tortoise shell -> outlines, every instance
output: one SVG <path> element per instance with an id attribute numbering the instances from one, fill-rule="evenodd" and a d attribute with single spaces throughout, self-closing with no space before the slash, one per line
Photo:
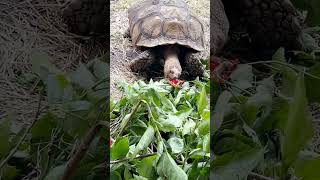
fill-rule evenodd
<path id="1" fill-rule="evenodd" d="M 202 23 L 183 0 L 145 0 L 134 5 L 128 10 L 129 26 L 130 34 L 132 41 L 135 46 L 146 47 L 153 47 L 172 44 L 178 44 L 199 51 L 204 50 L 204 28 Z"/>

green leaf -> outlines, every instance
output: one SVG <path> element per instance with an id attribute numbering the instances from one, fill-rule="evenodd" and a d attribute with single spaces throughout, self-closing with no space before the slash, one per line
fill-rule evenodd
<path id="1" fill-rule="evenodd" d="M 198 160 L 195 160 L 192 164 L 191 168 L 188 170 L 188 179 L 197 179 L 197 178 L 200 174 L 200 169 L 198 167 Z"/>
<path id="2" fill-rule="evenodd" d="M 205 86 L 203 86 L 200 94 L 199 97 L 197 105 L 198 113 L 201 115 L 203 112 L 206 107 L 207 109 L 208 103 L 206 92 Z"/>
<path id="3" fill-rule="evenodd" d="M 19 174 L 19 170 L 17 170 L 17 168 L 13 166 L 11 166 L 5 165 L 0 171 L 0 176 L 2 179 L 9 180 L 13 180 L 17 179 L 17 178 Z"/>
<path id="4" fill-rule="evenodd" d="M 210 133 L 210 122 L 208 121 L 201 121 L 201 122 L 197 130 L 198 130 L 198 132 L 201 137 L 209 133 Z"/>
<path id="5" fill-rule="evenodd" d="M 237 87 L 241 89 L 246 89 L 253 86 L 252 85 L 253 79 L 252 66 L 245 64 L 239 64 L 235 70 L 234 70 L 230 76 L 231 80 L 234 84 Z M 240 90 L 236 89 L 235 88 L 235 92 L 237 92 Z"/>
<path id="6" fill-rule="evenodd" d="M 69 111 L 81 111 L 88 110 L 92 107 L 92 103 L 88 102 L 90 101 L 84 101 L 80 100 L 78 101 L 73 101 L 66 104 Z"/>
<path id="7" fill-rule="evenodd" d="M 317 0 L 308 0 L 308 5 L 309 5 L 307 18 L 306 20 L 309 26 L 319 26 L 320 24 L 320 2 Z"/>
<path id="8" fill-rule="evenodd" d="M 107 73 L 109 68 L 108 64 L 104 62 L 97 58 L 97 59 L 94 60 L 93 67 L 93 72 L 96 78 L 99 79 L 105 79 L 107 77 Z"/>
<path id="9" fill-rule="evenodd" d="M 304 180 L 316 180 L 320 179 L 320 173 L 319 169 L 320 163 L 320 158 L 318 154 L 316 157 L 312 156 L 309 156 L 301 153 L 298 159 L 297 160 L 294 164 L 295 175 L 298 177 L 303 179 Z"/>
<path id="10" fill-rule="evenodd" d="M 47 90 L 48 102 L 51 104 L 68 101 L 72 100 L 72 88 L 68 81 L 67 81 L 63 75 L 57 75 L 49 74 L 47 80 Z"/>
<path id="11" fill-rule="evenodd" d="M 210 133 L 209 133 L 203 137 L 203 146 L 202 144 L 203 148 L 203 151 L 207 153 L 210 153 Z"/>
<path id="12" fill-rule="evenodd" d="M 292 69 L 286 66 L 278 64 L 274 64 L 273 66 L 277 69 L 278 69 L 275 73 L 277 72 L 281 74 L 282 76 L 282 80 L 281 93 L 287 96 L 293 96 L 293 90 L 294 90 L 297 77 L 297 73 Z M 273 56 L 272 59 L 274 61 L 278 61 L 282 63 L 286 63 L 285 54 L 284 48 L 279 48 Z"/>
<path id="13" fill-rule="evenodd" d="M 257 88 L 257 92 L 247 100 L 246 104 L 242 107 L 247 108 L 245 112 L 244 110 L 243 117 L 244 117 L 247 124 L 251 126 L 254 125 L 255 128 L 259 128 L 263 122 L 265 118 L 269 115 L 272 109 L 272 104 L 274 88 L 275 86 L 273 81 L 273 77 L 271 75 L 271 77 L 264 79 L 260 82 L 258 83 L 260 84 Z M 261 114 L 257 117 L 258 113 L 260 113 Z M 249 111 L 251 107 L 252 111 Z"/>
<path id="14" fill-rule="evenodd" d="M 188 119 L 184 125 L 183 128 L 182 133 L 183 137 L 184 135 L 188 135 L 192 134 L 195 128 L 196 124 L 192 119 Z"/>
<path id="15" fill-rule="evenodd" d="M 150 124 L 147 129 L 141 138 L 139 142 L 135 148 L 133 152 L 132 157 L 134 157 L 141 151 L 145 149 L 150 145 L 154 138 L 155 131 L 153 127 Z"/>
<path id="16" fill-rule="evenodd" d="M 47 114 L 40 118 L 35 124 L 31 130 L 32 135 L 32 139 L 36 139 L 49 140 L 51 139 L 52 131 L 53 129 L 57 127 L 57 117 L 50 113 L 47 113 Z"/>
<path id="17" fill-rule="evenodd" d="M 312 136 L 313 132 L 312 124 L 310 115 L 307 109 L 307 102 L 304 82 L 304 78 L 301 74 L 296 82 L 296 86 L 294 92 L 294 96 L 292 101 L 290 104 L 289 109 L 288 120 L 285 126 L 284 133 L 282 140 L 281 148 L 282 152 L 284 167 L 285 172 L 294 161 L 297 157 L 298 153 L 302 150 Z"/>
<path id="18" fill-rule="evenodd" d="M 149 179 L 141 176 L 133 175 L 135 180 L 147 180 Z"/>
<path id="19" fill-rule="evenodd" d="M 261 149 L 252 149 L 250 150 L 241 152 L 237 152 L 229 153 L 217 157 L 213 162 L 211 166 L 212 168 L 211 173 L 212 179 L 219 180 L 239 180 L 246 179 L 248 173 L 252 171 L 263 159 L 263 150 Z"/>
<path id="20" fill-rule="evenodd" d="M 187 180 L 188 178 L 185 172 L 178 166 L 174 160 L 170 155 L 168 152 L 164 152 L 161 156 L 159 160 L 156 168 L 158 173 L 162 178 L 170 180 Z"/>
<path id="21" fill-rule="evenodd" d="M 156 155 L 154 156 L 152 156 L 144 158 L 139 162 L 137 164 L 137 171 L 139 174 L 140 175 L 149 179 L 150 180 L 155 179 L 156 171 L 154 167 L 153 168 L 153 163 L 154 163 L 157 157 Z"/>
<path id="22" fill-rule="evenodd" d="M 178 154 L 176 153 L 180 153 L 182 152 L 184 148 L 184 144 L 183 139 L 175 137 L 173 137 L 168 140 L 168 144 L 169 144 L 171 148 L 173 153 Z"/>
<path id="23" fill-rule="evenodd" d="M 111 149 L 111 158 L 112 160 L 119 159 L 126 157 L 126 156 L 129 151 L 129 142 L 128 137 L 122 137 L 124 138 L 119 138 L 113 145 Z"/>
<path id="24" fill-rule="evenodd" d="M 113 180 L 122 180 L 121 175 L 118 171 L 111 171 L 110 179 Z"/>
<path id="25" fill-rule="evenodd" d="M 10 132 L 11 123 L 11 119 L 7 118 L 1 121 L 0 122 L 0 142 L 1 140 L 0 147 L 0 158 L 2 158 L 8 154 L 10 150 L 10 142 L 9 142 L 11 131 Z"/>
<path id="26" fill-rule="evenodd" d="M 225 91 L 219 96 L 214 109 L 212 120 L 213 120 L 213 128 L 212 126 L 213 131 L 215 131 L 221 127 L 224 117 L 226 113 L 226 112 L 230 111 L 231 107 L 228 102 L 229 102 L 232 96 L 232 95 L 229 91 Z"/>
<path id="27" fill-rule="evenodd" d="M 59 180 L 62 176 L 64 172 L 66 166 L 65 165 L 62 165 L 55 167 L 49 171 L 49 172 L 45 178 L 43 179 L 46 180 Z"/>
<path id="28" fill-rule="evenodd" d="M 51 59 L 48 54 L 47 54 L 43 52 L 33 52 L 31 55 L 31 56 L 32 72 L 36 74 L 40 77 L 42 81 L 46 82 L 48 74 L 60 74 L 61 72 L 58 68 L 51 63 Z"/>
<path id="29" fill-rule="evenodd" d="M 79 86 L 84 89 L 88 90 L 92 88 L 95 84 L 95 79 L 91 72 L 90 72 L 84 64 L 80 63 L 80 65 L 75 72 L 73 72 L 70 74 L 71 82 Z"/>
<path id="30" fill-rule="evenodd" d="M 132 179 L 132 175 L 130 171 L 129 172 L 129 167 L 127 166 L 125 166 L 124 175 L 124 179 L 127 180 Z"/>
<path id="31" fill-rule="evenodd" d="M 167 132 L 175 131 L 177 128 L 182 127 L 183 119 L 178 116 L 174 115 L 169 115 L 165 118 L 161 118 L 159 119 L 159 123 L 162 125 L 159 127 L 162 131 Z"/>
<path id="32" fill-rule="evenodd" d="M 303 44 L 304 48 L 304 51 L 309 52 L 311 52 L 315 50 L 319 49 L 318 43 L 317 42 L 310 34 L 303 32 L 302 35 Z"/>
<path id="33" fill-rule="evenodd" d="M 316 79 L 316 78 L 308 76 L 305 76 L 306 90 L 308 101 L 311 103 L 316 102 L 320 103 L 320 79 Z M 320 64 L 316 64 L 307 71 L 309 73 L 315 76 L 316 76 L 320 77 Z"/>

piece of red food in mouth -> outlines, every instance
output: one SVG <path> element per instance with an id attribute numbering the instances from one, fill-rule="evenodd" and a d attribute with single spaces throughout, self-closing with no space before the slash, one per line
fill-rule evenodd
<path id="1" fill-rule="evenodd" d="M 168 82 L 174 87 L 181 88 L 182 84 L 186 81 L 183 80 L 175 79 L 171 80 Z"/>
<path id="2" fill-rule="evenodd" d="M 111 137 L 109 140 L 109 147 L 111 148 L 112 145 L 114 141 Z"/>

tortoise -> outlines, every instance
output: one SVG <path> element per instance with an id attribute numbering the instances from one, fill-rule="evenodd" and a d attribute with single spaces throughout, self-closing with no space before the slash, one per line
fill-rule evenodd
<path id="1" fill-rule="evenodd" d="M 163 63 L 164 77 L 169 80 L 177 79 L 181 76 L 183 64 L 190 77 L 202 76 L 205 70 L 199 59 L 193 54 L 204 50 L 204 28 L 202 23 L 183 0 L 144 0 L 146 1 L 136 3 L 132 7 L 128 9 L 129 27 L 124 36 L 129 37 L 139 53 L 130 63 L 131 70 L 135 72 L 147 71 L 150 66 L 158 62 Z M 105 2 L 97 0 L 93 1 L 83 0 L 74 0 L 63 10 L 63 15 L 71 31 L 80 34 L 101 34 L 98 30 L 97 26 L 94 22 L 100 22 L 98 20 L 94 21 L 91 19 L 99 19 L 96 17 L 99 11 L 96 6 L 100 6 L 100 13 L 103 10 L 101 4 Z M 86 21 L 80 21 L 82 13 L 81 6 L 90 16 L 86 16 Z M 91 6 L 92 12 L 87 8 Z"/>
<path id="2" fill-rule="evenodd" d="M 169 80 L 177 79 L 181 77 L 182 69 L 181 64 L 183 64 L 189 74 L 194 77 L 203 75 L 204 69 L 199 59 L 192 54 L 204 50 L 204 27 L 202 23 L 183 0 L 144 0 L 146 1 L 136 3 L 128 9 L 129 27 L 126 34 L 131 38 L 133 44 L 142 51 L 130 64 L 131 69 L 136 72 L 147 70 L 151 65 L 160 60 L 162 60 L 164 67 L 164 77 Z"/>
<path id="3" fill-rule="evenodd" d="M 301 35 L 302 33 L 302 26 L 299 20 L 300 17 L 297 11 L 289 0 L 215 0 L 210 2 L 211 13 L 210 16 L 210 55 L 221 53 L 230 38 L 230 34 L 235 31 L 240 30 L 246 32 L 250 38 L 250 43 L 254 48 L 262 50 L 268 49 L 274 50 L 282 46 L 288 49 L 301 50 L 303 47 Z M 203 33 L 201 29 L 201 24 L 182 0 L 146 0 L 135 5 L 129 9 L 130 29 L 129 34 L 136 46 L 145 46 L 150 50 L 140 52 L 142 53 L 132 62 L 131 68 L 136 71 L 150 65 L 149 59 L 154 59 L 160 50 L 164 54 L 171 54 L 165 53 L 167 50 L 175 52 L 177 51 L 170 48 L 173 43 L 178 44 L 183 53 L 179 53 L 186 55 L 184 63 L 188 72 L 195 75 L 201 74 L 203 70 L 199 64 L 198 60 L 194 60 L 192 51 L 198 51 L 204 49 L 201 40 Z M 78 32 L 82 27 L 88 35 L 89 27 L 100 27 L 100 29 L 108 29 L 101 23 L 95 26 L 91 22 L 97 22 L 97 16 L 102 17 L 106 17 L 103 10 L 98 11 L 93 7 L 105 2 L 104 6 L 107 7 L 107 2 L 104 0 L 73 0 L 73 2 L 64 9 L 64 17 L 71 28 L 73 32 Z M 163 36 L 163 30 L 158 27 L 168 22 L 163 17 L 173 18 L 173 14 L 177 14 L 181 19 L 173 23 L 177 27 L 183 27 L 176 32 L 171 31 L 172 34 Z M 190 29 L 197 27 L 193 32 L 198 38 L 198 40 L 188 38 L 193 34 L 184 30 L 185 26 Z M 181 20 L 186 20 L 183 14 L 194 17 L 190 20 L 196 23 L 191 23 L 187 18 L 188 26 Z M 179 76 L 180 69 L 178 65 L 176 70 L 172 71 Z M 76 2 L 85 2 L 75 8 L 73 4 L 77 4 Z M 185 53 L 185 49 L 180 47 L 186 47 L 189 53 Z M 166 48 L 161 45 L 170 45 Z M 91 31 L 99 32 L 96 29 Z M 178 9 L 175 11 L 170 9 Z"/>

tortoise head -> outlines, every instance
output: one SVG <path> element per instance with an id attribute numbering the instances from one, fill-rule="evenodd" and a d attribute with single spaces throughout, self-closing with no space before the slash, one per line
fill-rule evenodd
<path id="1" fill-rule="evenodd" d="M 165 68 L 164 71 L 165 78 L 169 80 L 178 79 L 180 78 L 182 69 L 181 70 L 180 64 L 178 65 L 173 65 L 168 68 Z"/>

